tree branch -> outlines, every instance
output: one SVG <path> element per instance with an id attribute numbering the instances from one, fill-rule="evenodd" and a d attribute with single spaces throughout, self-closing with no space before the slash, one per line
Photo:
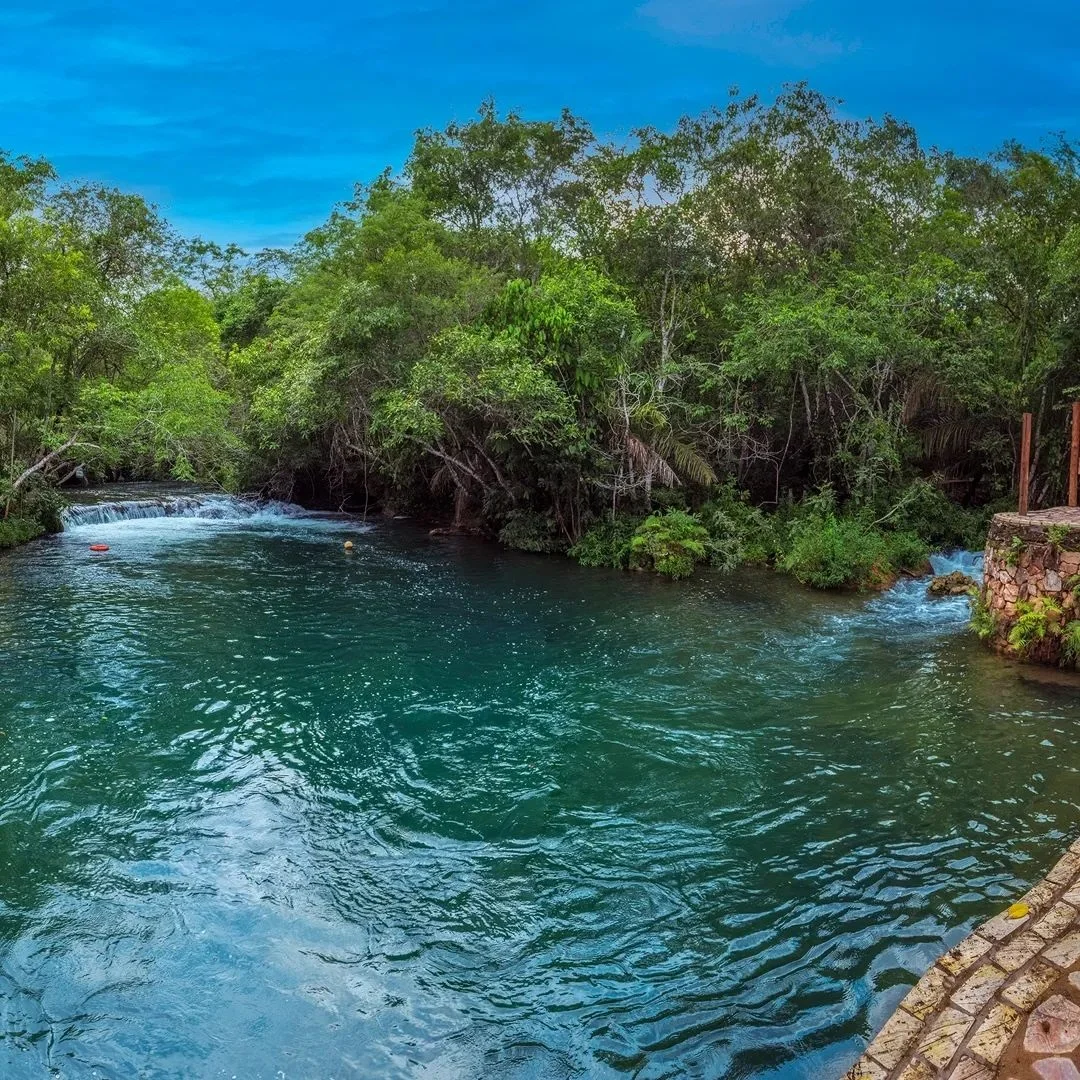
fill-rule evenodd
<path id="1" fill-rule="evenodd" d="M 77 434 L 69 438 L 66 442 L 26 469 L 15 479 L 10 488 L 12 495 L 26 480 L 45 467 L 54 459 L 79 442 Z"/>

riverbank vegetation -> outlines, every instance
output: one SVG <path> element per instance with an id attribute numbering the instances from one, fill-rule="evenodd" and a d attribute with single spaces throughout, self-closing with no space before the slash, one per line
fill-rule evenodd
<path id="1" fill-rule="evenodd" d="M 419 133 L 403 171 L 367 182 L 291 250 L 254 253 L 178 238 L 138 196 L 60 183 L 46 163 L 5 156 L 0 162 L 0 495 L 4 518 L 53 523 L 57 486 L 78 476 L 186 478 L 374 512 L 376 508 L 443 519 L 527 551 L 566 552 L 585 564 L 650 569 L 681 578 L 701 565 L 772 564 L 810 585 L 869 587 L 923 564 L 931 547 L 979 545 L 989 509 L 1012 496 L 1020 413 L 1034 412 L 1033 491 L 1037 505 L 1062 501 L 1068 404 L 1080 391 L 1080 179 L 1075 148 L 1065 142 L 1033 150 L 1011 142 L 983 159 L 922 148 L 912 128 L 892 118 L 853 122 L 808 87 L 794 86 L 772 103 L 739 96 L 666 132 L 645 127 L 620 144 L 601 139 L 577 116 L 534 122 L 484 103 L 475 120 Z"/>

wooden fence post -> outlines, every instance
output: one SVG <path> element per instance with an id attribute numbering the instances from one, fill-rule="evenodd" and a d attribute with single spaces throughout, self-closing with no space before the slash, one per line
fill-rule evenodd
<path id="1" fill-rule="evenodd" d="M 1071 442 L 1068 490 L 1068 507 L 1074 507 L 1078 506 L 1078 472 L 1080 472 L 1080 401 L 1074 401 L 1072 406 Z"/>
<path id="2" fill-rule="evenodd" d="M 1029 500 L 1029 479 L 1031 450 L 1032 416 L 1031 412 L 1024 412 L 1022 420 L 1020 472 L 1019 477 L 1019 515 L 1027 515 Z"/>

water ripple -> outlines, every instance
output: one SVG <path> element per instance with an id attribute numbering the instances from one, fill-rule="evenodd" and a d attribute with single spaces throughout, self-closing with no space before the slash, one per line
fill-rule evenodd
<path id="1" fill-rule="evenodd" d="M 1075 745 L 1080 709 L 1073 685 L 1043 681 L 985 654 L 964 635 L 964 601 L 928 602 L 918 581 L 874 599 L 813 596 L 765 573 L 675 586 L 425 535 L 418 529 L 269 513 L 187 518 L 169 514 L 95 522 L 0 559 L 0 843 L 0 1075 L 182 1077 L 818 1077 L 841 1071 L 927 963 L 1049 866 L 1077 817 Z M 85 551 L 91 532 L 111 545 L 106 559 Z"/>

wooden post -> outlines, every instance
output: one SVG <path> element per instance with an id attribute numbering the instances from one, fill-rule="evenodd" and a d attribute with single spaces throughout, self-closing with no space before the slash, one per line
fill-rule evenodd
<path id="1" fill-rule="evenodd" d="M 1078 472 L 1080 472 L 1080 401 L 1074 401 L 1072 407 L 1071 442 L 1068 490 L 1068 507 L 1078 507 Z"/>
<path id="2" fill-rule="evenodd" d="M 1029 481 L 1031 448 L 1032 416 L 1031 412 L 1025 412 L 1022 419 L 1021 452 L 1019 483 L 1019 515 L 1027 515 L 1029 499 Z"/>

